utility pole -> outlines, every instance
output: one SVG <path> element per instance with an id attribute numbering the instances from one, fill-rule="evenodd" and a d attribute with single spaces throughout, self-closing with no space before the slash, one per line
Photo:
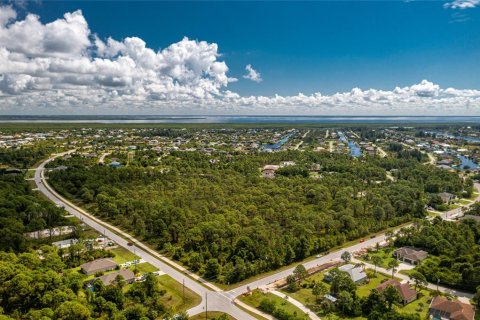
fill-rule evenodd
<path id="1" fill-rule="evenodd" d="M 183 279 L 182 284 L 183 285 L 182 288 L 182 299 L 184 305 L 185 303 L 185 279 Z"/>
<path id="2" fill-rule="evenodd" d="M 205 320 L 208 320 L 208 304 L 207 291 L 205 294 Z"/>

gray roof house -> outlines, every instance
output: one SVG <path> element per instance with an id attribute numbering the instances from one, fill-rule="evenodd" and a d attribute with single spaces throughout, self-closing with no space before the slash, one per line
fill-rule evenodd
<path id="1" fill-rule="evenodd" d="M 52 245 L 60 249 L 62 249 L 69 248 L 70 246 L 78 243 L 78 239 L 71 238 L 71 239 L 62 240 L 62 241 L 53 242 Z"/>
<path id="2" fill-rule="evenodd" d="M 90 275 L 94 274 L 98 272 L 101 272 L 113 270 L 117 267 L 117 263 L 112 260 L 113 259 L 105 258 L 100 258 L 102 259 L 97 259 L 87 263 L 85 263 L 80 266 L 82 272 L 88 275 Z"/>
<path id="3" fill-rule="evenodd" d="M 411 247 L 401 247 L 393 252 L 393 257 L 403 262 L 405 262 L 413 265 L 417 265 L 421 263 L 428 255 L 429 254 L 425 251 Z"/>
<path id="4" fill-rule="evenodd" d="M 359 284 L 363 283 L 368 282 L 369 279 L 366 273 L 364 272 L 362 267 L 353 265 L 354 264 L 346 264 L 344 265 L 339 267 L 338 270 L 347 273 L 352 280 L 356 283 Z M 324 276 L 324 280 L 328 282 L 332 281 L 334 279 L 333 278 L 330 272 L 326 272 Z"/>
<path id="5" fill-rule="evenodd" d="M 361 283 L 367 282 L 369 278 L 368 277 L 366 273 L 364 271 L 362 267 L 353 265 L 351 264 L 346 264 L 338 268 L 339 270 L 347 273 L 354 282 L 358 284 Z"/>
<path id="6" fill-rule="evenodd" d="M 94 279 L 94 281 L 98 279 L 99 280 L 101 280 L 104 285 L 108 285 L 112 284 L 115 280 L 118 275 L 122 276 L 124 281 L 128 283 L 132 283 L 135 281 L 135 277 L 134 273 L 130 270 L 126 269 L 123 269 L 118 271 L 107 274 Z"/>

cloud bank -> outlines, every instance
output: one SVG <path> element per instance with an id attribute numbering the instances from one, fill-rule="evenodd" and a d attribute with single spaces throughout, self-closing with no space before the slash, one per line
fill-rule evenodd
<path id="1" fill-rule="evenodd" d="M 2 6 L 0 10 L 0 113 L 26 113 L 56 112 L 64 114 L 79 112 L 88 113 L 150 113 L 155 114 L 194 113 L 229 114 L 233 113 L 252 114 L 443 114 L 451 115 L 480 114 L 480 91 L 445 88 L 426 80 L 414 85 L 386 90 L 355 88 L 348 92 L 325 95 L 318 93 L 307 95 L 301 93 L 291 96 L 243 96 L 228 89 L 228 85 L 238 79 L 229 75 L 229 68 L 221 56 L 217 44 L 185 38 L 158 51 L 149 48 L 142 39 L 133 36 L 118 40 L 111 38 L 101 38 L 92 31 L 81 11 L 66 13 L 63 18 L 44 24 L 35 14 L 29 14 L 22 20 L 17 19 L 17 14 L 11 6 Z M 248 64 L 245 78 L 255 81 L 261 81 L 261 75 Z"/>

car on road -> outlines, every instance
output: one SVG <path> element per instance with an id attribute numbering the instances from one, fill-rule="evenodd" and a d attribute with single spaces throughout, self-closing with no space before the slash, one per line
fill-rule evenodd
<path id="1" fill-rule="evenodd" d="M 366 240 L 364 239 L 360 239 L 359 242 L 362 243 Z"/>
<path id="2" fill-rule="evenodd" d="M 322 256 L 323 255 L 320 254 L 316 255 L 316 258 L 321 258 Z"/>

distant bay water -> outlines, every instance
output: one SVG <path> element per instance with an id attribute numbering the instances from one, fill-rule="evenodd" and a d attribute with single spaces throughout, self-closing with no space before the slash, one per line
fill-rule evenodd
<path id="1" fill-rule="evenodd" d="M 131 123 L 135 124 L 176 123 L 260 123 L 270 124 L 275 123 L 290 123 L 294 124 L 311 123 L 322 123 L 329 124 L 340 123 L 344 124 L 367 123 L 389 124 L 402 123 L 441 123 L 445 124 L 450 123 L 480 123 L 480 116 L 255 116 L 211 115 L 199 116 L 195 115 L 175 116 L 143 115 L 41 115 L 0 115 L 0 123 L 99 123 L 112 124 Z"/>

